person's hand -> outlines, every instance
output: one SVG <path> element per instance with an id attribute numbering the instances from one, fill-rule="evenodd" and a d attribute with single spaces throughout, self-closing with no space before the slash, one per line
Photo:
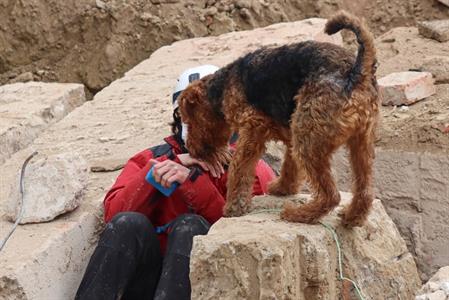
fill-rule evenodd
<path id="1" fill-rule="evenodd" d="M 189 153 L 183 153 L 185 154 L 181 154 L 177 155 L 178 159 L 180 160 L 182 164 L 186 166 L 190 166 L 196 164 L 198 165 L 204 170 L 211 173 L 212 176 L 217 178 L 222 176 L 221 175 L 225 173 L 225 171 L 222 165 L 217 161 L 213 163 L 211 163 L 199 160 L 192 157 L 191 157 Z"/>
<path id="2" fill-rule="evenodd" d="M 170 160 L 166 160 L 162 162 L 156 161 L 158 160 L 151 159 L 150 162 L 153 163 L 154 168 L 153 171 L 153 175 L 156 182 L 160 183 L 163 187 L 169 188 L 173 182 L 177 182 L 180 184 L 184 183 L 187 179 L 190 173 L 190 169 L 182 165 Z"/>

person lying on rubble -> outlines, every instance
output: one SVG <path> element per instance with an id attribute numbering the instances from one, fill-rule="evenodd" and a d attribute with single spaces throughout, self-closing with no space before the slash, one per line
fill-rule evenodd
<path id="1" fill-rule="evenodd" d="M 112 300 L 119 299 L 190 299 L 189 260 L 194 235 L 206 235 L 211 225 L 221 218 L 226 196 L 226 185 L 227 171 L 220 163 L 210 164 L 191 158 L 185 147 L 186 127 L 182 124 L 178 110 L 177 97 L 184 88 L 192 81 L 215 72 L 218 68 L 209 64 L 186 70 L 179 78 L 173 96 L 174 113 L 171 125 L 172 135 L 166 138 L 165 143 L 140 152 L 130 159 L 105 197 L 104 204 L 104 219 L 107 224 L 87 267 L 75 299 L 85 300 L 92 299 Z M 275 176 L 273 170 L 261 159 L 257 164 L 253 195 L 266 194 L 268 184 Z M 179 185 L 168 198 L 146 180 L 147 175 L 153 166 L 154 180 L 167 187 L 176 181 Z"/>

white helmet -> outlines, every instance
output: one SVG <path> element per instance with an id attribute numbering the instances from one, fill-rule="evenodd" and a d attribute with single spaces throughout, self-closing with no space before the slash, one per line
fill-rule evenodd
<path id="1" fill-rule="evenodd" d="M 219 68 L 213 65 L 201 65 L 201 66 L 190 68 L 186 70 L 178 77 L 177 82 L 172 96 L 173 106 L 175 110 L 178 106 L 177 98 L 179 95 L 192 81 L 197 80 L 205 76 L 215 73 Z"/>

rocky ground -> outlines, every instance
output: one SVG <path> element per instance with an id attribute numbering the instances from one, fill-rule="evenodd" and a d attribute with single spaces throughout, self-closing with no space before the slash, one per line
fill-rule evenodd
<path id="1" fill-rule="evenodd" d="M 76 169 L 66 180 L 79 180 L 84 183 L 73 187 L 82 189 L 82 193 L 74 192 L 77 210 L 65 214 L 48 223 L 20 226 L 0 256 L 0 299 L 8 299 L 7 295 L 16 294 L 18 299 L 48 299 L 49 295 L 60 295 L 62 300 L 72 296 L 101 226 L 101 200 L 126 160 L 134 153 L 160 141 L 168 131 L 167 125 L 171 115 L 170 96 L 177 74 L 185 68 L 204 63 L 210 63 L 222 66 L 244 53 L 264 45 L 277 45 L 305 39 L 327 40 L 342 45 L 342 38 L 336 35 L 331 39 L 322 33 L 323 20 L 314 19 L 298 23 L 280 24 L 267 28 L 200 39 L 181 41 L 160 49 L 147 59 L 95 95 L 94 99 L 85 103 L 84 95 L 77 86 L 55 86 L 59 90 L 69 91 L 53 98 L 44 96 L 55 88 L 37 84 L 42 92 L 31 92 L 24 85 L 23 97 L 2 98 L 2 90 L 14 90 L 18 85 L 1 87 L 0 95 L 0 140 L 9 147 L 0 147 L 0 162 L 3 170 L 8 170 L 0 181 L 0 215 L 14 215 L 17 202 L 18 173 L 25 158 L 36 149 L 39 153 L 30 166 L 30 170 L 53 170 L 51 161 L 57 161 L 67 153 L 75 154 L 88 164 L 88 178 L 78 178 Z M 396 223 L 418 265 L 422 279 L 428 279 L 438 268 L 449 264 L 446 243 L 449 237 L 449 227 L 446 220 L 447 200 L 449 193 L 449 164 L 448 157 L 449 135 L 445 130 L 449 117 L 449 89 L 447 57 L 448 42 L 441 43 L 420 36 L 414 26 L 392 29 L 376 39 L 380 64 L 378 72 L 379 77 L 398 71 L 416 69 L 432 71 L 437 81 L 435 94 L 412 105 L 404 107 L 383 107 L 381 124 L 377 141 L 378 155 L 376 170 L 377 195 L 383 200 L 388 212 Z M 80 51 L 70 59 L 64 56 L 78 47 L 61 48 L 59 63 L 76 71 L 87 66 L 92 68 L 92 79 L 101 81 L 105 78 L 99 73 L 114 65 L 114 59 L 120 59 L 125 47 L 138 47 L 131 38 L 110 54 L 110 61 L 105 62 L 101 50 L 90 52 Z M 422 7 L 413 18 L 423 18 L 426 12 L 439 8 L 431 17 L 442 17 L 445 13 L 440 4 L 421 1 L 414 5 L 407 2 L 407 9 Z M 250 6 L 236 0 L 233 8 L 245 16 L 245 8 L 251 13 L 254 7 L 268 7 L 278 12 L 274 3 L 267 6 L 253 0 Z M 398 20 L 389 15 L 400 2 L 392 1 L 384 5 L 378 0 L 379 11 L 392 23 Z M 15 6 L 0 2 L 0 7 L 8 9 L 33 7 L 34 15 L 40 16 L 35 2 L 16 2 Z M 338 7 L 333 1 L 319 2 L 303 7 L 325 14 L 327 5 Z M 107 15 L 108 5 L 117 6 L 119 2 L 95 1 L 97 14 Z M 445 291 L 447 279 L 438 280 L 438 286 L 430 284 L 425 292 L 442 294 L 438 289 Z M 338 176 L 339 186 L 348 191 L 351 180 L 344 171 Z M 3 217 L 0 221 L 0 238 L 12 225 Z M 22 77 L 45 79 L 45 72 L 32 71 Z M 39 99 L 44 105 L 27 106 L 24 100 Z M 227 10 L 211 9 L 214 21 Z M 86 28 L 101 29 L 100 23 L 92 25 L 86 18 Z M 70 36 L 71 27 L 67 24 L 60 35 Z M 50 12 L 59 12 L 58 7 L 68 5 L 61 2 L 56 3 Z M 226 2 L 207 2 L 206 10 Z M 180 2 L 168 3 L 150 5 L 161 8 L 166 5 L 180 5 Z M 245 28 L 246 20 L 241 23 L 235 21 L 235 29 Z M 74 57 L 84 57 L 85 64 L 75 63 Z M 18 10 L 14 22 L 24 21 Z M 16 140 L 12 140 L 7 133 L 18 132 Z M 128 19 L 112 14 L 117 22 Z M 394 262 L 404 257 L 400 254 L 391 258 Z M 0 17 L 0 28 L 4 28 L 5 19 Z M 51 59 L 39 61 L 50 66 Z M 4 57 L 0 55 L 0 66 L 4 66 Z M 369 2 L 366 7 L 370 9 L 376 4 Z M 215 23 L 210 23 L 207 30 L 212 30 Z M 36 88 L 36 84 L 29 82 L 29 88 Z M 62 284 L 54 286 L 55 277 Z M 49 22 L 46 33 L 54 26 Z M 79 44 L 90 39 L 79 38 Z M 348 34 L 345 41 L 350 42 L 352 37 Z M 141 9 L 150 4 L 141 2 Z M 113 43 L 114 38 L 110 35 L 108 41 Z M 88 4 L 79 2 L 78 8 Z M 27 36 L 38 44 L 38 39 Z M 65 15 L 68 21 L 74 15 Z M 54 182 L 71 188 L 63 182 Z M 10 54 L 21 49 L 23 45 L 14 50 Z M 11 117 L 11 107 L 16 109 Z M 328 256 L 334 263 L 336 257 Z M 31 62 L 28 66 L 40 66 Z M 83 177 L 86 170 L 83 163 Z M 22 38 L 15 42 L 20 45 Z M 286 10 L 284 14 L 294 13 Z"/>
<path id="2" fill-rule="evenodd" d="M 449 8 L 435 0 L 363 0 L 354 2 L 350 0 L 276 0 L 272 1 L 260 0 L 153 0 L 149 1 L 135 0 L 128 1 L 116 0 L 71 0 L 67 1 L 47 0 L 0 0 L 0 83 L 32 80 L 83 83 L 87 88 L 90 97 L 163 45 L 187 38 L 216 35 L 226 32 L 250 29 L 280 22 L 299 20 L 311 17 L 328 17 L 339 9 L 345 9 L 366 18 L 373 31 L 378 35 L 394 27 L 414 25 L 417 20 L 449 18 Z"/>
<path id="3" fill-rule="evenodd" d="M 436 80 L 436 94 L 421 101 L 407 107 L 382 107 L 382 113 L 381 126 L 378 133 L 377 145 L 385 148 L 407 150 L 424 150 L 434 152 L 449 152 L 449 42 L 442 43 L 431 39 L 423 38 L 415 27 L 399 27 L 391 30 L 376 39 L 376 45 L 378 53 L 379 67 L 377 74 L 379 78 L 393 72 L 416 70 L 429 71 L 434 74 L 438 74 Z"/>

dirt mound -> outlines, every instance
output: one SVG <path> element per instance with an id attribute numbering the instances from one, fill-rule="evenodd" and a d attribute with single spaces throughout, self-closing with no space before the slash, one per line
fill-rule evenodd
<path id="1" fill-rule="evenodd" d="M 411 151 L 417 150 L 421 151 L 442 152 L 449 153 L 449 82 L 441 79 L 441 84 L 436 85 L 437 93 L 410 106 L 404 107 L 383 107 L 381 111 L 382 115 L 381 125 L 379 131 L 379 139 L 376 144 L 384 148 Z M 420 36 L 417 28 L 411 27 L 394 28 L 375 40 L 378 53 L 379 66 L 378 73 L 379 78 L 390 73 L 411 70 L 420 70 L 429 71 L 426 61 L 434 60 L 449 67 L 449 63 L 443 58 L 447 56 L 447 49 L 449 49 L 449 42 L 442 43 Z M 449 72 L 444 72 L 445 76 L 449 76 Z M 432 73 L 437 73 L 431 68 Z"/>
<path id="2" fill-rule="evenodd" d="M 154 0 L 148 1 L 132 0 L 128 1 L 116 0 L 70 0 L 66 1 L 48 0 L 0 0 L 0 84 L 13 81 L 24 81 L 33 80 L 83 83 L 94 94 L 143 59 L 147 58 L 155 49 L 178 40 L 264 26 L 274 23 L 297 20 L 315 16 L 328 17 L 338 9 L 346 9 L 358 15 L 366 17 L 374 33 L 380 33 L 399 25 L 412 25 L 417 20 L 449 17 L 449 9 L 436 1 L 404 0 L 353 1 L 347 0 L 307 0 L 303 1 L 289 0 L 209 0 L 205 1 L 183 0 Z"/>

